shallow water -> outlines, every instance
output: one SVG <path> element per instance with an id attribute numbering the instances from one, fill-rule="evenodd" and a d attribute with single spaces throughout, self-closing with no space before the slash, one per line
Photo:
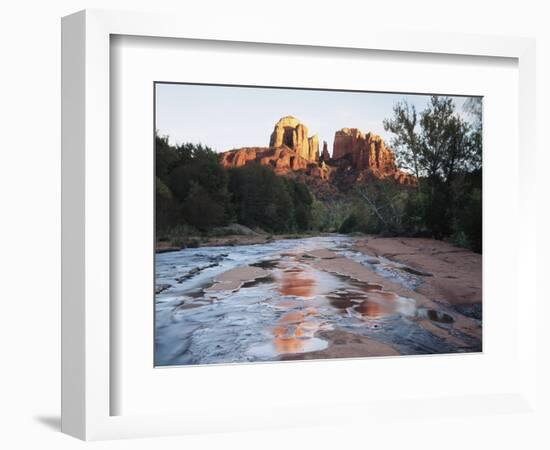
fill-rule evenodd
<path id="1" fill-rule="evenodd" d="M 461 351 L 418 325 L 415 317 L 427 318 L 442 327 L 452 326 L 452 317 L 440 312 L 417 309 L 415 301 L 383 290 L 381 286 L 362 283 L 313 268 L 303 256 L 304 252 L 320 249 L 331 249 L 357 261 L 386 278 L 410 288 L 421 284 L 421 278 L 406 271 L 393 269 L 390 261 L 382 261 L 378 264 L 369 264 L 365 255 L 350 250 L 351 238 L 337 235 L 303 239 L 275 241 L 267 244 L 189 249 L 156 255 L 157 275 L 155 357 L 156 365 L 177 365 L 267 361 L 275 361 L 288 354 L 302 354 L 326 349 L 332 344 L 322 335 L 326 330 L 342 330 L 371 338 L 391 345 L 402 354 L 437 353 Z M 245 265 L 254 265 L 267 271 L 265 276 L 246 282 L 236 291 L 204 291 L 220 273 Z"/>

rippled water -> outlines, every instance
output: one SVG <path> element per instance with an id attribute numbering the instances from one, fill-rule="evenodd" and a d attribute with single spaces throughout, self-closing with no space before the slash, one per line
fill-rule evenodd
<path id="1" fill-rule="evenodd" d="M 380 342 L 389 344 L 403 354 L 455 352 L 456 348 L 420 327 L 412 318 L 421 314 L 446 325 L 446 316 L 417 310 L 415 301 L 383 290 L 381 286 L 358 282 L 351 279 L 315 269 L 303 258 L 304 252 L 320 249 L 331 249 L 370 268 L 381 275 L 410 288 L 417 286 L 420 279 L 409 272 L 395 269 L 390 261 L 382 260 L 370 264 L 367 256 L 350 250 L 351 239 L 343 236 L 326 236 L 303 239 L 275 241 L 267 244 L 189 249 L 156 255 L 157 276 L 155 357 L 156 365 L 176 365 L 268 361 L 276 360 L 287 354 L 294 355 L 325 350 L 331 343 L 323 337 L 323 332 L 337 329 L 373 338 Z M 215 277 L 227 270 L 250 264 L 265 270 L 265 276 L 245 283 L 237 291 L 223 291 L 203 290 L 212 284 Z"/>

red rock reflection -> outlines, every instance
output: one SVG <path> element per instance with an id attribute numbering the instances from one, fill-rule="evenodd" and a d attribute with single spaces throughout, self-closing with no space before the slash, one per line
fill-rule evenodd
<path id="1" fill-rule="evenodd" d="M 396 307 L 395 303 L 397 299 L 396 293 L 370 290 L 367 295 L 367 299 L 354 307 L 355 310 L 364 316 L 371 318 L 381 317 L 395 312 Z"/>
<path id="2" fill-rule="evenodd" d="M 309 307 L 296 311 L 290 311 L 282 315 L 271 331 L 273 335 L 273 341 L 276 352 L 280 354 L 303 352 L 309 341 L 321 327 L 322 322 L 316 318 L 318 311 L 314 308 Z"/>
<path id="3" fill-rule="evenodd" d="M 378 317 L 384 316 L 388 312 L 380 304 L 374 303 L 368 301 L 364 301 L 353 308 L 357 311 L 357 312 L 364 316 L 373 318 Z"/>
<path id="4" fill-rule="evenodd" d="M 360 290 L 354 289 L 346 289 L 337 291 L 330 295 L 328 297 L 332 305 L 344 311 L 351 310 L 355 311 L 365 318 L 378 318 L 395 313 L 399 307 L 398 302 L 399 298 L 395 293 L 387 291 L 380 290 L 381 286 L 369 285 L 365 285 Z"/>
<path id="5" fill-rule="evenodd" d="M 281 295 L 288 296 L 308 297 L 312 297 L 314 293 L 314 289 L 317 281 L 300 267 L 296 266 L 289 269 L 284 270 L 279 281 L 279 291 Z"/>

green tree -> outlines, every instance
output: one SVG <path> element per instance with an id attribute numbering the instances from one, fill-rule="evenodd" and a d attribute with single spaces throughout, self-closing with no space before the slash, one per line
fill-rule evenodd
<path id="1" fill-rule="evenodd" d="M 155 192 L 156 224 L 157 232 L 161 233 L 169 229 L 172 224 L 176 222 L 177 216 L 177 205 L 174 201 L 173 194 L 163 181 L 157 176 L 155 182 Z"/>
<path id="2" fill-rule="evenodd" d="M 312 213 L 313 197 L 310 192 L 308 187 L 303 183 L 290 178 L 284 178 L 286 188 L 289 193 L 293 203 L 294 215 L 295 215 L 294 220 L 297 231 L 303 231 L 310 230 L 313 225 L 313 217 Z"/>
<path id="3" fill-rule="evenodd" d="M 203 187 L 207 192 L 215 197 L 222 197 L 226 195 L 227 177 L 226 171 L 219 164 L 217 158 L 217 154 L 209 148 L 199 145 L 191 147 L 189 143 L 177 148 L 176 153 L 179 157 L 178 161 L 169 176 L 169 186 L 174 194 L 181 200 L 186 198 L 193 183 L 197 183 Z"/>
<path id="4" fill-rule="evenodd" d="M 159 136 L 158 133 L 155 137 L 155 174 L 159 179 L 165 183 L 170 172 L 178 157 L 174 147 L 169 144 L 169 136 Z"/>
<path id="5" fill-rule="evenodd" d="M 249 164 L 242 167 L 229 170 L 229 188 L 235 207 L 239 223 L 253 228 L 257 227 L 274 232 L 287 232 L 295 230 L 296 226 L 293 200 L 284 178 L 277 176 L 271 168 L 257 164 Z"/>
<path id="6" fill-rule="evenodd" d="M 384 121 L 384 128 L 393 134 L 391 142 L 397 153 L 398 161 L 402 167 L 413 172 L 418 179 L 425 177 L 429 179 L 437 178 L 445 180 L 452 178 L 457 171 L 474 170 L 482 165 L 478 157 L 481 153 L 480 145 L 476 142 L 475 132 L 481 130 L 473 125 L 468 123 L 458 115 L 452 97 L 432 96 L 427 107 L 420 114 L 419 120 L 414 106 L 408 105 L 406 101 L 398 102 L 393 109 L 393 117 Z"/>
<path id="7" fill-rule="evenodd" d="M 463 115 L 458 114 L 452 97 L 432 96 L 426 108 L 418 116 L 415 109 L 404 102 L 397 103 L 393 110 L 393 117 L 384 121 L 385 129 L 393 134 L 392 143 L 397 151 L 397 159 L 417 176 L 418 188 L 416 192 L 409 192 L 405 203 L 403 225 L 416 229 L 427 228 L 435 238 L 443 238 L 461 232 L 468 234 L 471 243 L 480 241 L 474 234 L 481 228 L 476 225 L 465 225 L 480 222 L 481 215 L 471 194 L 472 189 L 481 189 L 481 182 L 478 186 L 465 181 L 469 174 L 478 173 L 481 178 L 482 144 L 481 98 L 470 98 L 465 104 L 464 110 L 471 120 L 467 122 Z M 472 214 L 478 214 L 479 220 L 464 221 L 463 208 L 469 207 Z M 476 248 L 482 247 L 476 244 Z"/>
<path id="8" fill-rule="evenodd" d="M 457 171 L 470 171 L 480 167 L 481 161 L 479 161 L 475 154 L 478 149 L 472 144 L 472 127 L 457 114 L 452 98 L 446 97 L 432 96 L 429 105 L 421 114 L 419 139 L 421 143 L 421 149 L 420 166 L 424 169 L 424 173 L 429 179 L 438 178 L 444 181 L 452 181 Z"/>
<path id="9" fill-rule="evenodd" d="M 471 152 L 473 163 L 471 169 L 475 170 L 480 168 L 482 163 L 482 97 L 469 97 L 464 104 L 464 110 L 471 120 L 471 129 L 469 143 L 471 147 Z"/>
<path id="10" fill-rule="evenodd" d="M 390 143 L 397 152 L 397 161 L 401 168 L 408 170 L 414 174 L 418 179 L 420 175 L 420 170 L 421 143 L 417 131 L 417 114 L 414 105 L 409 105 L 405 100 L 395 104 L 393 108 L 394 117 L 391 119 L 385 119 L 383 122 L 384 130 L 392 132 L 393 136 Z"/>
<path id="11" fill-rule="evenodd" d="M 229 193 L 227 189 L 227 173 L 224 168 L 219 165 L 217 154 L 208 147 L 200 144 L 185 143 L 177 146 L 170 145 L 168 137 L 161 137 L 157 135 L 155 140 L 156 146 L 155 150 L 156 168 L 156 205 L 157 227 L 169 228 L 181 225 L 189 224 L 201 229 L 206 229 L 211 226 L 219 226 L 227 224 L 232 218 L 232 210 Z"/>
<path id="12" fill-rule="evenodd" d="M 225 225 L 226 219 L 224 205 L 214 199 L 210 193 L 201 185 L 196 182 L 192 182 L 188 195 L 182 206 L 183 212 L 186 222 L 202 231 L 206 231 L 211 227 Z"/>
<path id="13" fill-rule="evenodd" d="M 365 206 L 366 214 L 363 212 L 363 220 L 364 224 L 361 231 L 372 233 L 374 232 L 399 233 L 403 232 L 403 220 L 405 213 L 405 208 L 408 189 L 388 180 L 380 180 L 356 188 L 356 194 Z M 362 217 L 356 213 L 357 217 Z"/>

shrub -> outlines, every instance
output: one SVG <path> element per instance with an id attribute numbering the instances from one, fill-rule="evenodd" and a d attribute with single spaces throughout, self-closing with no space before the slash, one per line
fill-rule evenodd
<path id="1" fill-rule="evenodd" d="M 358 219 L 355 213 L 351 213 L 342 223 L 338 231 L 341 233 L 348 234 L 355 231 L 359 223 Z"/>

